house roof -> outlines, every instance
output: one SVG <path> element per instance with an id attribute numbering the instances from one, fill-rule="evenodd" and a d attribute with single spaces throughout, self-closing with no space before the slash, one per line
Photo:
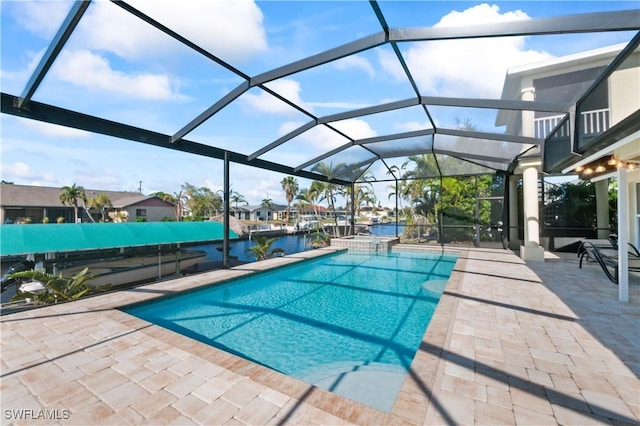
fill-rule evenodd
<path id="1" fill-rule="evenodd" d="M 53 187 L 21 185 L 11 184 L 0 184 L 0 205 L 3 207 L 56 207 L 60 208 L 69 207 L 60 201 L 61 188 Z M 111 200 L 112 204 L 115 208 L 124 208 L 156 196 L 148 196 L 139 193 L 126 191 L 111 191 L 85 188 L 85 193 L 88 199 L 99 194 L 104 194 Z"/>
<path id="2" fill-rule="evenodd" d="M 42 253 L 49 253 L 129 247 L 170 244 L 204 242 L 220 240 L 224 237 L 224 227 L 222 223 L 214 222 L 141 222 L 131 223 L 122 223 L 53 224 L 0 225 L 2 237 L 0 241 L 0 252 L 2 256 L 9 256 Z M 234 239 L 238 238 L 237 234 L 230 230 L 229 238 Z"/>
<path id="3" fill-rule="evenodd" d="M 285 205 L 278 204 L 272 203 L 270 206 L 269 210 L 274 211 L 279 211 L 286 210 L 287 206 Z M 261 205 L 248 205 L 243 207 L 249 211 L 253 211 L 262 209 L 267 208 Z"/>

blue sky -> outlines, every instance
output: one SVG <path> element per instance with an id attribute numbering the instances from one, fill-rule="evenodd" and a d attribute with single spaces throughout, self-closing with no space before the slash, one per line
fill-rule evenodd
<path id="1" fill-rule="evenodd" d="M 106 0 L 93 2 L 33 99 L 172 135 L 242 82 L 239 77 L 136 20 Z M 252 76 L 381 31 L 367 1 L 152 1 L 129 2 L 247 74 Z M 1 114 L 1 179 L 19 184 L 60 187 L 74 183 L 92 189 L 137 191 L 141 183 L 144 194 L 159 191 L 176 193 L 185 182 L 215 190 L 222 189 L 222 162 Z M 424 93 L 435 96 L 499 98 L 507 68 L 628 41 L 629 33 L 500 39 L 462 45 L 457 42 L 401 44 L 418 85 Z M 393 59 L 392 49 L 388 45 L 286 77 L 267 84 L 319 117 L 352 109 L 414 96 Z M 393 1 L 379 3 L 391 27 L 455 26 L 536 18 L 552 15 L 638 8 L 638 1 L 575 1 L 483 2 Z M 248 155 L 309 120 L 306 116 L 255 87 L 189 134 L 185 138 Z M 69 1 L 1 1 L 1 91 L 18 96 L 70 7 Z M 425 127 L 427 121 L 418 108 L 385 114 L 381 119 L 366 118 L 347 120 L 336 125 L 347 134 L 360 138 Z M 231 164 L 232 187 L 254 205 L 267 198 L 286 204 L 280 182 L 284 175 Z M 343 141 L 316 129 L 263 155 L 264 159 L 297 166 Z M 483 111 L 469 117 L 482 130 L 493 131 L 494 112 Z M 466 118 L 442 108 L 437 120 L 447 122 Z M 383 183 L 375 187 L 382 205 L 390 205 Z M 311 183 L 299 178 L 301 188 Z"/>

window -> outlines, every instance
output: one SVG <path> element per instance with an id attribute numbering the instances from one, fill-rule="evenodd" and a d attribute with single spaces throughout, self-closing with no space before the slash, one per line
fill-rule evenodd
<path id="1" fill-rule="evenodd" d="M 139 217 L 146 217 L 146 209 L 136 209 L 136 216 Z"/>

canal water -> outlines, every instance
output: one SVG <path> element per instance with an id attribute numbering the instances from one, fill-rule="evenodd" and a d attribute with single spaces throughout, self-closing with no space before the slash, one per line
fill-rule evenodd
<path id="1" fill-rule="evenodd" d="M 280 237 L 272 244 L 271 248 L 282 248 L 286 254 L 292 254 L 297 253 L 311 249 L 308 244 L 313 238 L 313 234 L 302 234 L 300 235 L 285 235 Z M 256 260 L 254 256 L 247 249 L 256 243 L 251 240 L 230 240 L 230 256 L 238 256 L 238 261 L 242 263 L 251 262 Z M 222 241 L 205 245 L 194 246 L 193 249 L 202 250 L 207 253 L 206 261 L 211 262 L 218 263 L 222 262 Z M 370 225 L 369 229 L 372 235 L 381 236 L 395 236 L 396 228 L 395 222 L 382 224 Z M 398 224 L 398 235 L 402 234 L 404 228 L 404 224 Z"/>

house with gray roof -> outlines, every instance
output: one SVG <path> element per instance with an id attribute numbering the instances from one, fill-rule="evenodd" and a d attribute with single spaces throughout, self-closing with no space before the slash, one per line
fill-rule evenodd
<path id="1" fill-rule="evenodd" d="M 49 221 L 53 223 L 59 221 L 74 222 L 74 206 L 64 205 L 60 200 L 61 188 L 10 184 L 2 183 L 0 187 L 0 223 L 6 224 L 13 223 L 41 223 Z M 122 221 L 133 222 L 137 220 L 158 221 L 175 219 L 175 205 L 154 195 L 145 195 L 137 192 L 85 189 L 86 196 L 88 200 L 102 193 L 112 202 L 112 206 L 106 210 L 107 221 Z M 101 212 L 95 209 L 90 209 L 80 200 L 78 214 L 82 222 L 100 221 L 102 217 Z"/>

